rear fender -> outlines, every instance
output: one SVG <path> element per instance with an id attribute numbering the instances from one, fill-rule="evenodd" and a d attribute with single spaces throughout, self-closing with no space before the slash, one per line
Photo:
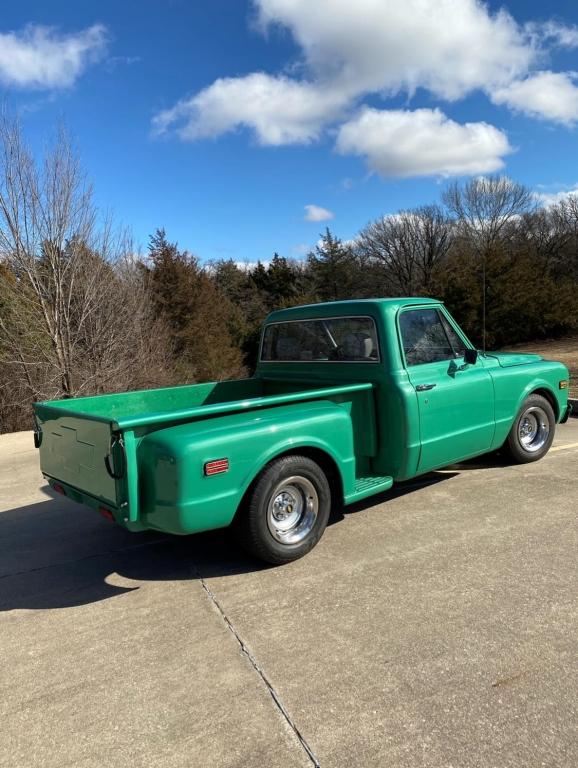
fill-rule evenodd
<path id="1" fill-rule="evenodd" d="M 347 488 L 349 493 L 352 489 L 355 481 L 355 461 L 352 453 L 348 458 L 336 454 L 329 442 L 312 435 L 304 435 L 296 441 L 284 441 L 273 446 L 271 450 L 264 454 L 255 462 L 242 490 L 242 496 L 246 493 L 265 467 L 274 460 L 285 455 L 303 453 L 307 456 L 311 450 L 320 452 L 329 458 L 339 473 L 342 488 Z"/>
<path id="2" fill-rule="evenodd" d="M 145 437 L 139 447 L 140 476 L 146 484 L 141 495 L 143 516 L 148 526 L 174 533 L 189 533 L 227 526 L 231 523 L 241 500 L 254 480 L 267 464 L 280 455 L 306 448 L 320 450 L 329 456 L 338 468 L 345 494 L 352 490 L 355 482 L 355 461 L 352 422 L 347 408 L 330 401 L 316 401 L 293 405 L 205 420 L 158 431 Z M 228 459 L 228 471 L 205 477 L 205 463 L 224 458 Z"/>

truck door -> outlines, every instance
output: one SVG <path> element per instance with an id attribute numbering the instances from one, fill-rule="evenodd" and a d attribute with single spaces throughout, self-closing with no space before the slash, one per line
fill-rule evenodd
<path id="1" fill-rule="evenodd" d="M 446 465 L 490 449 L 495 429 L 493 382 L 480 357 L 476 364 L 465 364 L 464 359 L 466 344 L 439 307 L 423 307 L 402 310 L 399 317 L 399 327 L 408 375 L 415 390 L 419 408 L 421 450 L 418 466 L 420 472 Z"/>

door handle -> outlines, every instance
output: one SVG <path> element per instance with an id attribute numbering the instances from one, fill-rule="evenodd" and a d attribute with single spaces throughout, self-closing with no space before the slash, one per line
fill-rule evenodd
<path id="1" fill-rule="evenodd" d="M 418 392 L 431 390 L 432 389 L 436 387 L 436 386 L 435 382 L 431 384 L 421 384 L 416 386 L 415 388 Z"/>

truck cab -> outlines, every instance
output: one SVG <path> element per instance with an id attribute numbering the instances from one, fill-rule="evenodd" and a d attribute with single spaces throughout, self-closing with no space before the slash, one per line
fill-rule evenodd
<path id="1" fill-rule="evenodd" d="M 441 301 L 423 298 L 398 298 L 332 302 L 284 309 L 271 313 L 264 323 L 255 375 L 250 379 L 39 403 L 35 407 L 41 466 L 50 485 L 74 499 L 91 505 L 130 530 L 157 529 L 180 535 L 232 525 L 239 540 L 252 553 L 269 562 L 282 563 L 304 555 L 320 540 L 332 506 L 351 503 L 389 489 L 395 483 L 502 447 L 516 463 L 539 460 L 550 448 L 556 425 L 568 418 L 568 371 L 563 365 L 531 355 L 477 352 Z"/>

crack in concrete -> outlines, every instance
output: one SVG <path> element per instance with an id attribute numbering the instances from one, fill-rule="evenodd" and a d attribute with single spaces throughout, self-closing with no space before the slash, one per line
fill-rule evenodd
<path id="1" fill-rule="evenodd" d="M 320 764 L 315 754 L 284 705 L 279 694 L 239 634 L 214 594 L 197 568 L 195 569 L 197 577 L 202 587 L 217 610 L 220 614 L 227 627 L 234 637 L 238 644 L 242 653 L 245 655 L 267 689 L 275 705 L 293 733 L 306 753 L 314 768 L 320 768 Z"/>

